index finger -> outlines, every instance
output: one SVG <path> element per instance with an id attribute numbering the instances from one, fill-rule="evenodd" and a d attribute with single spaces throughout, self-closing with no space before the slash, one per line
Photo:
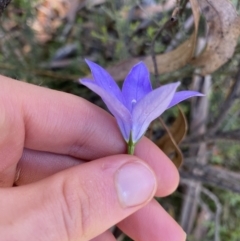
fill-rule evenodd
<path id="1" fill-rule="evenodd" d="M 11 126 L 17 127 L 14 138 L 20 141 L 24 139 L 24 147 L 35 150 L 44 151 L 68 155 L 84 159 L 93 159 L 125 151 L 125 144 L 114 119 L 110 114 L 98 107 L 83 99 L 73 95 L 12 80 L 3 76 L 1 82 L 0 98 L 4 100 L 4 107 L 7 118 L 12 119 Z M 23 133 L 20 129 L 24 126 L 25 132 Z"/>

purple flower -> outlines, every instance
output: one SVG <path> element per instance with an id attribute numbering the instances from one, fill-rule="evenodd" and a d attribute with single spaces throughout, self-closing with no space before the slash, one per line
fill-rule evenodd
<path id="1" fill-rule="evenodd" d="M 158 117 L 167 109 L 190 97 L 199 96 L 204 96 L 200 93 L 195 91 L 184 91 L 176 92 L 177 87 L 180 85 L 180 82 L 173 83 L 165 85 L 153 90 L 151 84 L 148 70 L 143 62 L 136 64 L 131 70 L 123 83 L 122 92 L 111 76 L 100 66 L 86 59 L 86 61 L 91 70 L 94 80 L 84 79 L 80 80 L 81 83 L 99 95 L 103 100 L 112 114 L 115 116 L 119 127 L 122 134 L 127 143 L 131 142 L 134 145 L 144 134 L 151 122 Z"/>

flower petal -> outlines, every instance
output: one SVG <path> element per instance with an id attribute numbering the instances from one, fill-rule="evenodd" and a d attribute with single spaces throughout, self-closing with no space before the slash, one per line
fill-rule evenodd
<path id="1" fill-rule="evenodd" d="M 143 98 L 134 106 L 132 114 L 133 123 L 132 132 L 132 139 L 135 144 L 142 136 L 147 129 L 150 123 L 159 116 L 166 110 L 170 103 L 178 86 L 180 85 L 180 81 L 176 83 L 168 84 L 160 87 L 154 90 L 148 94 Z"/>
<path id="2" fill-rule="evenodd" d="M 204 94 L 202 94 L 196 91 L 180 91 L 175 93 L 173 98 L 168 107 L 167 107 L 168 109 L 172 107 L 180 102 L 192 97 L 199 96 L 204 96 Z"/>
<path id="3" fill-rule="evenodd" d="M 113 96 L 94 82 L 94 81 L 86 79 L 82 79 L 81 81 L 80 79 L 80 83 L 84 85 L 93 91 L 100 96 L 108 108 L 111 113 L 113 114 L 116 119 L 119 126 L 121 132 L 125 140 L 128 141 L 130 137 L 131 128 L 132 126 L 131 115 L 127 108 L 114 96 Z"/>
<path id="4" fill-rule="evenodd" d="M 132 107 L 133 105 L 147 94 L 152 91 L 152 88 L 149 75 L 149 72 L 147 68 L 143 62 L 140 62 L 133 67 L 125 79 L 122 89 L 122 93 L 124 97 L 127 108 L 131 111 L 132 111 Z"/>
<path id="5" fill-rule="evenodd" d="M 107 71 L 105 71 L 102 67 L 91 61 L 87 60 L 85 60 L 91 70 L 91 72 L 94 78 L 95 83 L 110 94 L 116 97 L 119 101 L 123 103 L 123 97 L 121 91 L 119 87 L 114 80 Z"/>

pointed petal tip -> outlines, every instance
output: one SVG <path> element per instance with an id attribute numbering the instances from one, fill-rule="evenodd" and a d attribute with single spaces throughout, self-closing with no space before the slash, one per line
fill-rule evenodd
<path id="1" fill-rule="evenodd" d="M 181 84 L 181 83 L 182 82 L 178 81 L 174 83 L 178 86 L 182 85 Z"/>
<path id="2" fill-rule="evenodd" d="M 168 86 L 171 88 L 176 89 L 181 85 L 181 82 L 180 81 L 176 81 L 178 82 L 171 83 L 164 85 L 161 86 L 161 87 Z M 160 87 L 159 87 L 159 88 L 160 88 Z"/>
<path id="3" fill-rule="evenodd" d="M 184 93 L 189 93 L 189 96 L 192 97 L 196 97 L 199 96 L 197 97 L 206 96 L 206 95 L 201 93 L 197 91 L 193 91 L 189 90 L 187 91 L 180 91 L 178 92 L 179 94 Z"/>
<path id="4" fill-rule="evenodd" d="M 171 102 L 168 107 L 168 109 L 181 102 L 187 99 L 194 97 L 201 97 L 205 96 L 205 95 L 199 92 L 195 91 L 178 91 L 180 92 L 176 92 Z"/>
<path id="5" fill-rule="evenodd" d="M 139 62 L 132 67 L 130 71 L 137 68 L 144 68 L 148 71 L 149 71 L 147 66 L 146 65 L 143 61 L 141 61 Z"/>
<path id="6" fill-rule="evenodd" d="M 171 83 L 170 83 L 163 85 L 162 86 L 162 87 L 166 85 L 170 86 L 174 86 L 174 88 L 176 88 L 180 86 L 181 84 L 181 82 L 179 81 Z"/>
<path id="7" fill-rule="evenodd" d="M 140 65 L 148 70 L 148 66 L 144 63 L 146 62 L 140 61 L 139 64 Z"/>
<path id="8" fill-rule="evenodd" d="M 136 64 L 135 65 L 135 66 L 140 65 L 145 66 L 146 68 L 146 64 L 142 61 L 141 61 Z"/>
<path id="9" fill-rule="evenodd" d="M 86 62 L 90 69 L 92 68 L 90 67 L 94 68 L 95 66 L 99 66 L 97 64 L 92 61 L 85 58 L 84 61 Z"/>
<path id="10" fill-rule="evenodd" d="M 81 79 L 81 77 L 78 81 L 79 83 L 84 85 L 84 84 L 86 81 L 86 79 Z"/>
<path id="11" fill-rule="evenodd" d="M 84 60 L 86 63 L 90 63 L 88 62 L 92 63 L 92 61 L 91 61 L 86 58 L 84 58 Z"/>
<path id="12" fill-rule="evenodd" d="M 82 80 L 81 77 L 78 81 L 80 84 L 85 85 L 85 84 L 91 82 L 89 83 L 94 83 L 96 82 L 92 79 L 87 79 L 83 78 Z"/>
<path id="13" fill-rule="evenodd" d="M 95 71 L 104 70 L 105 71 L 103 67 L 102 67 L 96 63 L 90 60 L 85 58 L 86 59 L 84 59 L 86 63 L 90 69 L 92 74 L 94 74 Z"/>
<path id="14" fill-rule="evenodd" d="M 93 62 L 85 58 L 84 59 L 85 63 L 87 64 L 90 69 L 91 69 L 91 64 L 92 66 Z"/>

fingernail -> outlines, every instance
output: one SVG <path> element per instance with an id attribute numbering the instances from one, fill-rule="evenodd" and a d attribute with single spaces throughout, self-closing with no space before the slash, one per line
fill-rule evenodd
<path id="1" fill-rule="evenodd" d="M 116 174 L 115 179 L 119 201 L 123 207 L 130 207 L 142 204 L 150 199 L 155 191 L 156 187 L 156 180 L 153 172 L 146 166 L 140 162 L 137 161 L 133 162 L 127 163 L 120 167 Z"/>

